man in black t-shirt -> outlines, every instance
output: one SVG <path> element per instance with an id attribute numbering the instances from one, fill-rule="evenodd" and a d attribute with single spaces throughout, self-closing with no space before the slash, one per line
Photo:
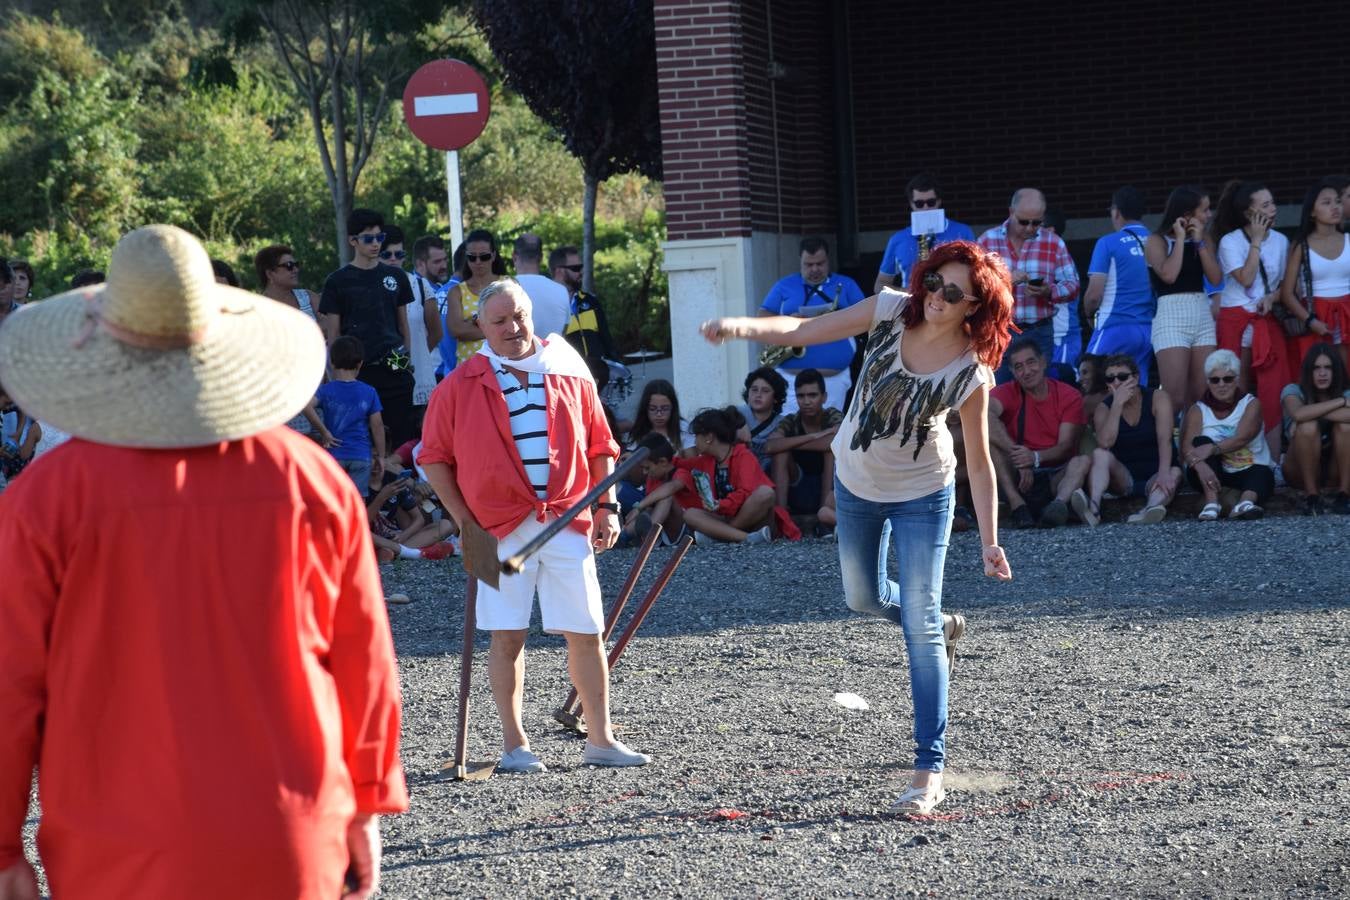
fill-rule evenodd
<path id="1" fill-rule="evenodd" d="M 398 268 L 380 263 L 379 254 L 385 235 L 382 214 L 368 209 L 355 209 L 347 219 L 348 242 L 353 246 L 353 261 L 329 275 L 323 289 L 319 312 L 325 315 L 325 335 L 330 345 L 340 334 L 358 337 L 366 351 L 359 377 L 376 390 L 380 398 L 391 447 L 396 447 L 415 437 L 412 414 L 414 382 L 408 351 L 409 342 L 406 306 L 414 300 L 407 274 Z"/>

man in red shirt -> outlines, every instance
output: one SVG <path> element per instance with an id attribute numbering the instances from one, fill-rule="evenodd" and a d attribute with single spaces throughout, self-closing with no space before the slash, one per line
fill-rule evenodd
<path id="1" fill-rule="evenodd" d="M 407 794 L 398 754 L 400 703 L 394 653 L 363 507 L 351 481 L 320 446 L 282 426 L 311 398 L 324 369 L 324 342 L 316 325 L 296 309 L 214 282 L 210 259 L 194 237 L 169 226 L 149 226 L 125 236 L 114 251 L 106 282 L 51 298 L 11 318 L 0 332 L 0 381 L 25 409 L 74 437 L 36 460 L 0 500 L 0 724 L 0 898 L 38 897 L 21 839 L 35 765 L 42 800 L 38 847 L 55 897 L 337 898 L 349 871 L 357 885 L 350 896 L 367 897 L 377 889 L 380 857 L 378 815 L 407 809 Z"/>
<path id="2" fill-rule="evenodd" d="M 1028 497 L 1054 494 L 1054 498 L 1041 504 L 1039 525 L 1053 528 L 1068 521 L 1068 491 L 1061 492 L 1065 465 L 1077 455 L 1086 419 L 1079 391 L 1046 375 L 1047 360 L 1035 338 L 1023 337 L 1013 343 L 1005 355 L 1015 379 L 991 390 L 989 405 L 991 453 L 997 473 L 1000 492 L 1009 505 L 1013 527 L 1026 528 L 1037 523 L 1028 503 Z"/>
<path id="3" fill-rule="evenodd" d="M 504 279 L 486 286 L 479 296 L 477 324 L 485 336 L 484 346 L 439 385 L 430 398 L 418 460 L 437 495 L 458 523 L 473 522 L 499 538 L 503 555 L 515 552 L 611 473 L 619 448 L 610 431 L 589 370 L 580 355 L 562 338 L 545 342 L 534 337 L 530 298 L 514 280 Z M 609 717 L 608 674 L 602 638 L 602 606 L 593 553 L 611 548 L 619 533 L 618 506 L 612 490 L 599 504 L 594 526 L 588 509 L 526 562 L 523 573 L 503 577 L 497 589 L 478 583 L 476 611 L 478 626 L 492 633 L 488 664 L 489 678 L 502 723 L 504 753 L 497 770 L 530 774 L 547 771 L 542 761 L 531 752 L 522 721 L 523 651 L 537 587 L 544 630 L 565 635 L 568 644 L 569 668 L 586 716 L 589 733 L 582 763 L 606 766 L 641 766 L 650 760 L 613 738 Z"/>

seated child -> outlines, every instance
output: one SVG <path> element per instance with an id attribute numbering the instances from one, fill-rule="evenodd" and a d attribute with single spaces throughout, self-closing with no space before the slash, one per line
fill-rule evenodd
<path id="1" fill-rule="evenodd" d="M 0 418 L 3 444 L 0 448 L 0 471 L 5 481 L 15 478 L 32 459 L 43 432 L 41 425 L 18 408 L 0 386 Z"/>
<path id="2" fill-rule="evenodd" d="M 641 541 L 653 523 L 661 525 L 663 541 L 668 544 L 678 540 L 684 529 L 683 510 L 669 493 L 657 495 L 660 488 L 671 482 L 675 471 L 675 449 L 664 435 L 653 432 L 641 439 L 637 446 L 648 449 L 650 455 L 639 467 L 645 474 L 645 489 L 641 500 L 635 503 L 626 518 L 622 533 L 627 537 L 626 544 Z"/>

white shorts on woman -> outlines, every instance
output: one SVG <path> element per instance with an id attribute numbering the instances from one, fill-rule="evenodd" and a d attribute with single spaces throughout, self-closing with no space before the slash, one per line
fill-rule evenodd
<path id="1" fill-rule="evenodd" d="M 1158 298 L 1156 313 L 1152 324 L 1151 341 L 1154 352 L 1176 348 L 1190 348 L 1200 346 L 1217 346 L 1216 328 L 1208 296 L 1199 292 L 1164 295 Z"/>

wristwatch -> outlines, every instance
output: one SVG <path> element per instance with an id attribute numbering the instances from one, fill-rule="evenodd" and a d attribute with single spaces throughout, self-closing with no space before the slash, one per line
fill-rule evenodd
<path id="1" fill-rule="evenodd" d="M 616 514 L 620 513 L 620 507 L 618 503 L 614 502 L 598 502 L 596 505 L 597 509 L 607 510 Z"/>

